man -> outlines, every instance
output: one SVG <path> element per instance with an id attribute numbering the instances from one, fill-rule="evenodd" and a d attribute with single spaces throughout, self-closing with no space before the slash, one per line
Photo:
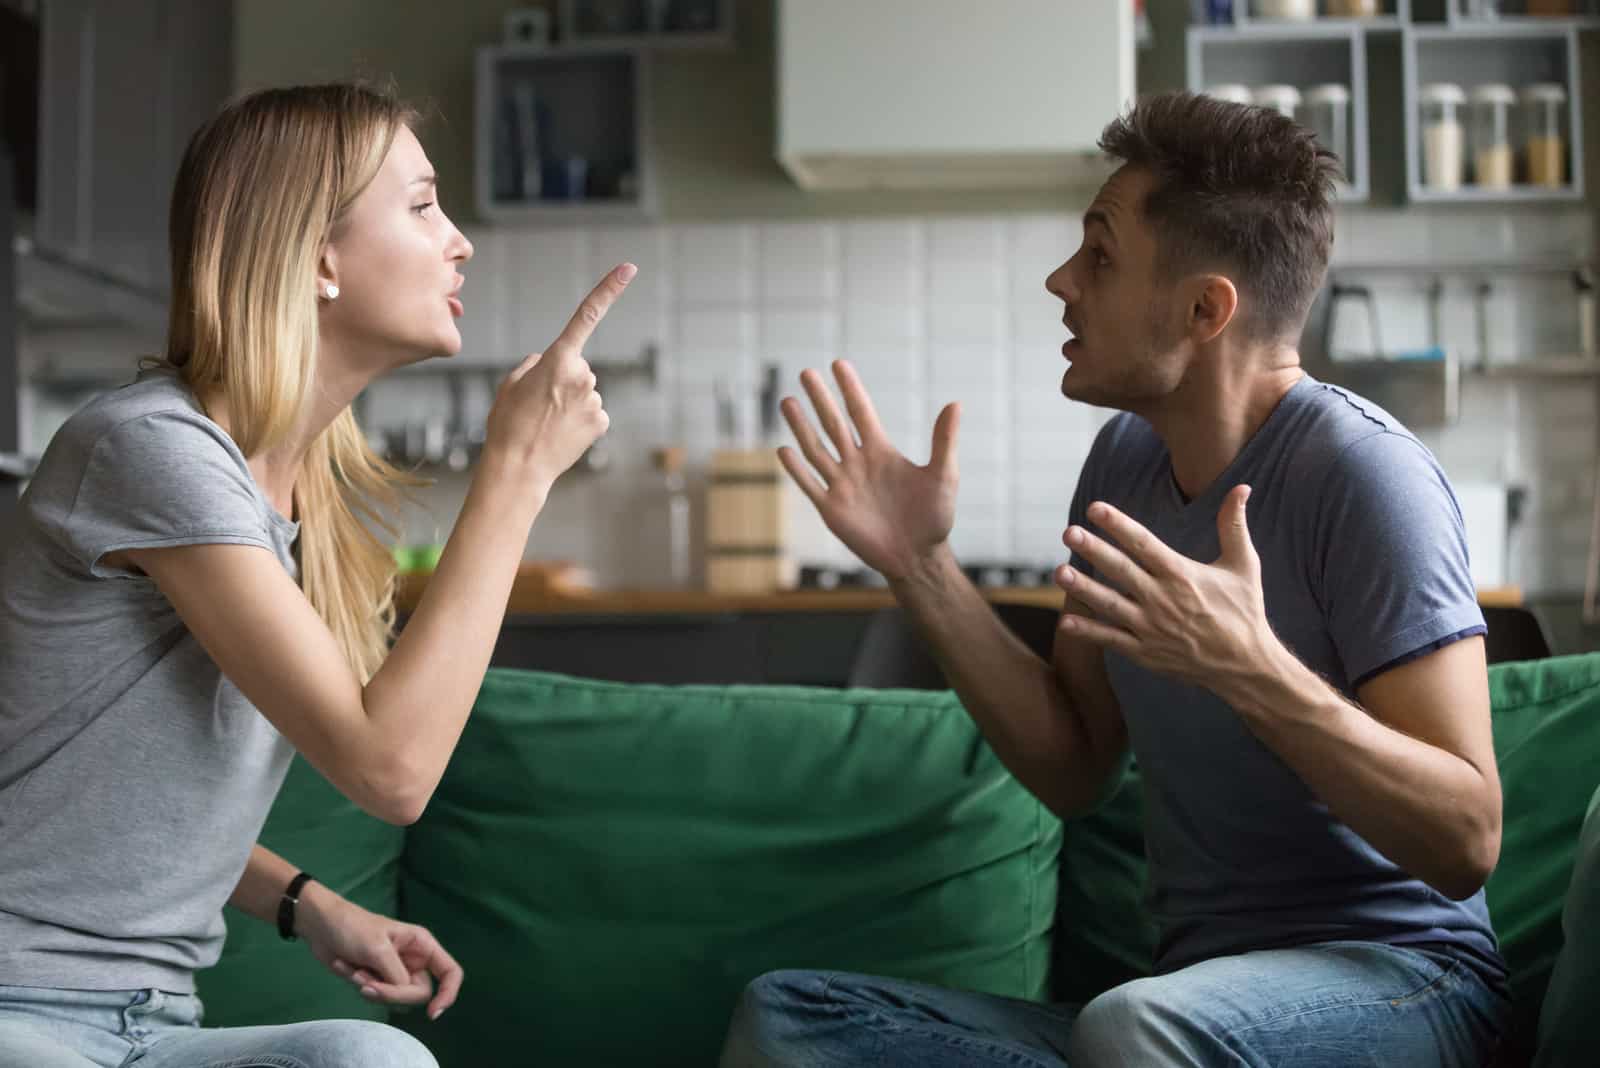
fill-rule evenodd
<path id="1" fill-rule="evenodd" d="M 1295 345 L 1329 260 L 1335 161 L 1292 121 L 1268 111 L 1178 92 L 1149 98 L 1106 128 L 1100 146 L 1121 164 L 1086 212 L 1083 247 L 1045 282 L 1064 305 L 1067 398 L 1123 410 L 1103 428 L 1083 468 L 1064 539 L 1072 558 L 1056 572 L 1067 601 L 1048 664 L 1011 636 L 961 573 L 947 543 L 956 501 L 956 405 L 939 414 L 928 466 L 912 465 L 887 442 L 867 393 L 848 364 L 834 365 L 849 423 L 814 370 L 801 376 L 827 441 L 791 397 L 783 405 L 800 450 L 782 449 L 782 462 L 837 536 L 884 576 L 936 651 L 966 707 L 1013 774 L 1063 818 L 1085 812 L 1112 783 L 1130 745 L 1144 774 L 1150 907 L 1161 928 L 1154 973 L 1077 1007 L 1038 1005 L 866 976 L 781 971 L 756 980 L 740 1002 L 724 1053 L 724 1065 L 1295 1065 L 1482 1065 L 1508 1015 L 1505 978 L 1480 889 L 1498 857 L 1502 803 L 1492 747 L 1483 637 L 1458 506 L 1431 454 L 1383 410 L 1302 373 Z"/>

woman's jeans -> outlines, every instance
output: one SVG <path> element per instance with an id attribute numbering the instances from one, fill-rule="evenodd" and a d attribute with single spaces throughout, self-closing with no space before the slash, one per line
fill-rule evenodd
<path id="1" fill-rule="evenodd" d="M 197 996 L 156 991 L 77 991 L 0 985 L 0 1068 L 337 1068 L 438 1068 L 435 1059 L 419 1042 L 395 1028 L 369 1021 L 333 1020 L 274 1026 L 204 1029 L 200 1025 L 203 1009 Z"/>

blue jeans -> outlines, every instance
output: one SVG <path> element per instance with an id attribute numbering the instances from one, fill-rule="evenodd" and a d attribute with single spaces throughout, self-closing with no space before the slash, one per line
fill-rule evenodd
<path id="1" fill-rule="evenodd" d="M 1343 1068 L 1360 1065 L 1415 1068 L 1482 1068 L 1491 1058 L 1509 1017 L 1510 999 L 1458 959 L 1431 950 L 1354 942 L 1337 942 L 1218 958 L 1112 989 L 1082 1007 L 1047 1005 L 875 977 L 812 971 L 773 972 L 751 983 L 736 1009 L 720 1062 L 724 1068 L 916 1065 L 923 1068 L 963 1065 L 1007 1065 L 1022 1068 L 1119 1068 L 1123 1066 L 1249 1066 L 1253 1068 Z"/>
<path id="2" fill-rule="evenodd" d="M 403 1032 L 376 1022 L 348 1020 L 320 1021 L 278 1026 L 203 1029 L 200 1025 L 203 1010 L 198 997 L 159 991 L 80 991 L 0 985 L 0 1068 L 365 1068 L 438 1068 L 435 1059 L 419 1042 Z"/>

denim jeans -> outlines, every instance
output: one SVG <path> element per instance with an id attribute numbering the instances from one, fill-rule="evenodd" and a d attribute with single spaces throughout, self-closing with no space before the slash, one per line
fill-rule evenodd
<path id="1" fill-rule="evenodd" d="M 159 991 L 80 991 L 0 985 L 0 1068 L 365 1068 L 438 1068 L 435 1059 L 419 1042 L 403 1032 L 376 1022 L 348 1020 L 321 1021 L 275 1026 L 206 1029 L 199 1026 L 203 1010 L 198 997 Z"/>
<path id="2" fill-rule="evenodd" d="M 1433 950 L 1354 942 L 1335 942 L 1212 959 L 1165 975 L 1134 981 L 1106 992 L 1082 1007 L 1042 1004 L 859 975 L 810 971 L 771 972 L 750 984 L 736 1009 L 720 1062 L 724 1068 L 891 1066 L 1009 1065 L 1024 1068 L 1120 1068 L 1124 1066 L 1249 1066 L 1253 1068 L 1347 1068 L 1360 1065 L 1415 1068 L 1480 1068 L 1489 1061 L 1509 1018 L 1510 998 L 1457 958 Z"/>

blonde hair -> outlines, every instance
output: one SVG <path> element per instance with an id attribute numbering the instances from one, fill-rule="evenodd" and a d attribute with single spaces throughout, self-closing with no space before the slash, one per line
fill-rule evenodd
<path id="1" fill-rule="evenodd" d="M 374 178 L 401 126 L 415 126 L 418 115 L 388 93 L 349 83 L 264 90 L 234 100 L 199 130 L 189 143 L 175 183 L 170 216 L 172 291 L 165 363 L 201 398 L 220 393 L 226 404 L 229 432 L 247 457 L 281 441 L 306 407 L 316 373 L 319 341 L 316 274 L 322 251 L 355 199 Z M 384 512 L 398 501 L 397 486 L 416 482 L 373 453 L 348 407 L 313 443 L 295 484 L 301 587 L 365 684 L 385 657 L 394 622 L 395 561 L 374 527 L 393 538 L 397 531 Z"/>

